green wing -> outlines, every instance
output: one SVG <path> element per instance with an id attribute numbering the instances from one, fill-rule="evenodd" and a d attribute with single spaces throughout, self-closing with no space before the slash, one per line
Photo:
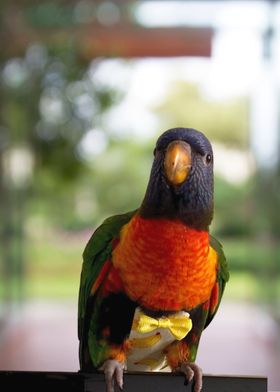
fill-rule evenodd
<path id="1" fill-rule="evenodd" d="M 80 285 L 78 305 L 78 336 L 81 344 L 86 337 L 85 334 L 85 325 L 90 321 L 91 315 L 87 315 L 87 309 L 88 301 L 90 297 L 90 293 L 92 286 L 98 277 L 103 265 L 110 256 L 112 251 L 112 240 L 118 237 L 121 229 L 130 220 L 137 210 L 124 214 L 111 217 L 105 220 L 102 225 L 97 228 L 88 242 L 83 253 L 83 262 L 80 280 Z"/>
<path id="2" fill-rule="evenodd" d="M 218 262 L 217 281 L 217 285 L 215 288 L 216 291 L 212 293 L 213 297 L 210 300 L 210 307 L 208 315 L 205 326 L 205 328 L 208 326 L 214 317 L 218 309 L 224 292 L 225 286 L 229 279 L 229 271 L 228 266 L 222 245 L 219 241 L 212 236 L 210 236 L 210 245 L 216 252 L 218 256 Z M 215 303 L 211 305 L 211 300 Z"/>

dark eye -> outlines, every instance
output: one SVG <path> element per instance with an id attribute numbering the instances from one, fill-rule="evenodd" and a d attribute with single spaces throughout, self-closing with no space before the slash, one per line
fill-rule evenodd
<path id="1" fill-rule="evenodd" d="M 209 154 L 207 154 L 205 160 L 207 165 L 209 165 L 210 164 L 212 160 L 212 156 Z"/>

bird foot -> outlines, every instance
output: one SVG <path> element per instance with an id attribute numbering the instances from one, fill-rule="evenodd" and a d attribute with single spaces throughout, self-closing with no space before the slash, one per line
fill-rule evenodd
<path id="1" fill-rule="evenodd" d="M 199 366 L 194 363 L 190 363 L 186 362 L 188 363 L 184 363 L 177 369 L 175 370 L 182 372 L 185 376 L 188 383 L 192 381 L 193 380 L 194 382 L 192 391 L 195 392 L 200 392 L 202 389 L 202 374 L 203 376 L 202 370 Z"/>
<path id="2" fill-rule="evenodd" d="M 124 364 L 121 363 L 116 360 L 106 360 L 100 369 L 104 371 L 106 386 L 106 392 L 114 392 L 114 385 L 115 381 L 120 389 L 122 390 L 123 388 L 123 380 Z"/>

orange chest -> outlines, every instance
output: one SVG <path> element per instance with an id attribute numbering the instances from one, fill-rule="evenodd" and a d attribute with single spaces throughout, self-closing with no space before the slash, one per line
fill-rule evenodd
<path id="1" fill-rule="evenodd" d="M 184 309 L 189 310 L 207 300 L 216 281 L 217 259 L 216 253 L 209 245 L 209 232 L 198 231 L 187 227 L 178 221 L 173 221 L 153 219 L 143 219 L 137 214 L 122 230 L 119 242 L 113 252 L 112 261 L 123 283 L 124 289 L 129 297 L 145 307 L 154 310 L 165 310 L 176 311 Z"/>

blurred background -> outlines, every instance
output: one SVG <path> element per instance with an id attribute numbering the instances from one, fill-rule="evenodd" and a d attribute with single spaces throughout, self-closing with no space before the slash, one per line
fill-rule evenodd
<path id="1" fill-rule="evenodd" d="M 83 250 L 94 229 L 109 215 L 128 211 L 139 206 L 144 194 L 150 170 L 155 139 L 166 129 L 177 126 L 192 127 L 203 131 L 213 143 L 215 158 L 215 217 L 211 230 L 223 243 L 232 274 L 219 314 L 203 336 L 198 361 L 206 373 L 269 376 L 269 390 L 280 390 L 280 181 L 280 126 L 279 122 L 280 50 L 280 1 L 247 1 L 91 0 L 69 1 L 2 0 L 0 6 L 0 240 L 0 370 L 78 370 L 78 344 L 76 326 L 78 292 Z"/>

